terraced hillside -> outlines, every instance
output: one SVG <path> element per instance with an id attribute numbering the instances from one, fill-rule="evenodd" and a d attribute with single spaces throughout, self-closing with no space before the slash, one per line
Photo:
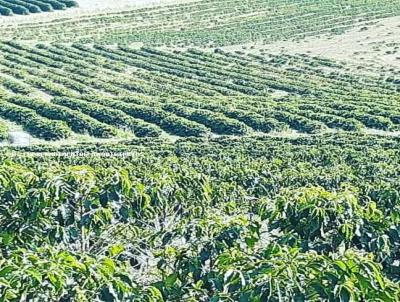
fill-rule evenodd
<path id="1" fill-rule="evenodd" d="M 101 14 L 78 16 L 67 16 L 61 19 L 48 20 L 40 20 L 36 22 L 6 23 L 0 26 L 0 36 L 5 39 L 14 39 L 42 41 L 59 41 L 68 42 L 72 41 L 114 43 L 124 43 L 139 42 L 149 46 L 169 45 L 180 46 L 209 46 L 216 47 L 261 40 L 266 43 L 277 40 L 294 39 L 300 39 L 305 37 L 326 34 L 339 34 L 356 25 L 367 25 L 375 20 L 392 16 L 397 16 L 400 12 L 400 2 L 390 0 L 354 0 L 350 1 L 334 0 L 300 0 L 296 1 L 278 0 L 253 0 L 249 1 L 237 0 L 202 0 L 179 4 L 130 10 L 119 12 L 106 12 Z"/>
<path id="2" fill-rule="evenodd" d="M 98 138 L 171 135 L 183 137 L 188 136 L 230 135 L 238 136 L 267 134 L 292 131 L 309 134 L 337 131 L 367 131 L 371 129 L 393 132 L 399 131 L 400 114 L 396 108 L 400 102 L 400 85 L 394 79 L 351 73 L 353 67 L 342 63 L 314 57 L 281 55 L 250 56 L 220 51 L 206 52 L 193 49 L 178 52 L 164 51 L 149 48 L 109 47 L 97 45 L 74 44 L 70 46 L 64 44 L 28 46 L 20 43 L 6 42 L 0 44 L 0 84 L 2 95 L 0 117 L 20 124 L 34 136 L 50 140 L 64 139 L 75 133 L 86 134 Z"/>
<path id="3" fill-rule="evenodd" d="M 27 15 L 33 13 L 50 12 L 56 10 L 64 10 L 68 8 L 78 6 L 78 3 L 74 0 L 39 0 L 41 1 L 33 0 L 0 0 L 0 16 L 10 16 L 14 14 L 17 15 Z"/>

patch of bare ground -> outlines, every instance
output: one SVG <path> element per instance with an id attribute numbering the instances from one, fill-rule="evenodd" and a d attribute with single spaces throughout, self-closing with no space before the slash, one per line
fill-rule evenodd
<path id="1" fill-rule="evenodd" d="M 40 90 L 35 90 L 35 91 L 29 94 L 28 96 L 34 98 L 39 98 L 41 100 L 48 102 L 50 102 L 52 98 L 52 96 L 45 92 Z"/>
<path id="2" fill-rule="evenodd" d="M 63 18 L 70 19 L 86 16 L 90 16 L 95 14 L 120 12 L 145 7 L 161 6 L 184 3 L 198 1 L 200 0 L 111 0 L 77 0 L 79 7 L 60 11 L 46 12 L 36 14 L 32 14 L 24 16 L 20 15 L 8 16 L 0 16 L 0 26 L 7 25 L 29 23 L 50 22 L 56 20 L 62 20 Z"/>
<path id="3" fill-rule="evenodd" d="M 31 145 L 35 140 L 30 134 L 23 130 L 22 126 L 19 125 L 15 123 L 5 119 L 0 119 L 0 121 L 4 122 L 8 127 L 8 139 L 3 141 L 0 141 L 0 147 L 9 146 L 24 146 Z"/>
<path id="4" fill-rule="evenodd" d="M 396 137 L 400 137 L 400 131 L 387 131 L 375 129 L 373 129 L 368 128 L 363 131 L 367 134 L 374 135 L 387 136 Z"/>
<path id="5" fill-rule="evenodd" d="M 243 52 L 259 54 L 265 53 L 307 54 L 353 63 L 366 68 L 370 67 L 376 71 L 395 70 L 400 70 L 400 16 L 396 16 L 366 23 L 362 23 L 340 35 L 329 35 L 317 37 L 309 37 L 300 41 L 280 41 L 269 44 L 257 43 L 224 47 L 225 50 L 231 51 L 235 51 L 239 50 Z"/>

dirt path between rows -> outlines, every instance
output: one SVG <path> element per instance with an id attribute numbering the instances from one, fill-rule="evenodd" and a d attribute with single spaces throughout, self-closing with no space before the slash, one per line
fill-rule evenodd
<path id="1" fill-rule="evenodd" d="M 366 23 L 361 23 L 342 34 L 338 35 L 329 35 L 318 37 L 308 37 L 303 40 L 295 42 L 291 41 L 280 41 L 268 44 L 256 43 L 249 43 L 245 45 L 223 47 L 226 51 L 231 51 L 239 50 L 248 53 L 262 54 L 263 52 L 270 53 L 305 54 L 324 57 L 354 63 L 358 65 L 375 67 L 377 70 L 394 68 L 399 71 L 400 67 L 400 16 L 396 16 Z"/>
<path id="2" fill-rule="evenodd" d="M 57 19 L 68 18 L 72 18 L 92 15 L 100 13 L 109 13 L 113 12 L 126 11 L 137 8 L 157 6 L 161 6 L 184 3 L 199 1 L 200 0 L 76 0 L 80 6 L 76 8 L 72 8 L 62 11 L 46 12 L 24 16 L 19 15 L 9 16 L 0 16 L 0 26 L 11 24 L 9 25 L 37 22 L 49 22 Z"/>

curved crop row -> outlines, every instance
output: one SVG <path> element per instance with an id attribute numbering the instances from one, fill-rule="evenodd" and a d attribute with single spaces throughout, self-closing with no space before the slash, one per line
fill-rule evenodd
<path id="1" fill-rule="evenodd" d="M 53 81 L 48 80 L 42 77 L 42 78 L 38 76 L 32 75 L 28 72 L 21 69 L 13 68 L 11 67 L 16 65 L 14 64 L 6 64 L 10 68 L 6 70 L 6 73 L 15 77 L 20 80 L 24 80 L 24 83 L 28 84 L 51 95 L 56 96 L 79 96 L 76 92 Z"/>
<path id="2" fill-rule="evenodd" d="M 336 116 L 331 114 L 315 113 L 311 113 L 307 111 L 301 111 L 301 114 L 305 116 L 310 119 L 322 122 L 327 126 L 334 129 L 336 128 L 341 129 L 347 131 L 357 131 L 361 129 L 363 125 L 362 124 L 362 123 L 353 118 L 345 118 L 338 116 Z M 298 114 L 300 114 L 299 111 Z"/>
<path id="3" fill-rule="evenodd" d="M 243 6 L 243 1 L 221 0 L 212 1 L 193 1 L 190 5 L 182 3 L 171 5 L 166 8 L 159 6 L 114 13 L 102 14 L 88 18 L 84 16 L 77 19 L 60 22 L 43 21 L 43 26 L 33 27 L 29 24 L 22 26 L 18 33 L 10 32 L 6 28 L 0 33 L 8 39 L 19 37 L 24 40 L 29 40 L 33 35 L 40 40 L 73 42 L 80 41 L 91 43 L 96 42 L 107 44 L 130 44 L 134 42 L 140 42 L 150 46 L 171 46 L 171 48 L 204 47 L 214 47 L 244 44 L 248 42 L 268 43 L 281 40 L 297 40 L 308 36 L 335 35 L 361 23 L 365 23 L 372 20 L 390 17 L 398 15 L 400 7 L 397 1 L 383 0 L 353 1 L 346 6 L 340 1 L 319 1 L 315 2 L 278 0 L 273 1 L 257 0 L 248 1 Z M 67 0 L 58 1 L 68 5 Z M 140 23 L 136 20 L 147 20 Z M 73 26 L 78 22 L 80 26 Z"/>
<path id="4" fill-rule="evenodd" d="M 324 113 L 338 116 L 339 117 L 343 117 L 348 120 L 356 120 L 362 123 L 366 127 L 375 129 L 386 130 L 390 130 L 394 128 L 394 126 L 390 119 L 382 116 L 374 115 L 370 114 L 358 109 L 350 110 L 351 111 L 344 110 L 332 109 L 316 105 L 317 104 L 300 104 L 299 107 L 302 110 L 317 110 L 321 113 L 315 113 L 317 114 Z"/>
<path id="5" fill-rule="evenodd" d="M 277 105 L 282 109 L 290 113 L 297 115 L 302 116 L 308 119 L 323 123 L 328 127 L 334 129 L 341 129 L 345 131 L 356 131 L 360 130 L 363 126 L 361 122 L 353 118 L 347 118 L 340 116 L 332 114 L 322 112 L 316 113 L 312 111 L 308 110 L 301 110 L 297 107 L 290 105 L 282 104 Z"/>
<path id="6" fill-rule="evenodd" d="M 120 110 L 135 118 L 141 119 L 149 123 L 155 124 L 168 133 L 175 135 L 184 137 L 193 136 L 206 136 L 210 131 L 204 126 L 195 122 L 188 120 L 165 111 L 158 107 L 150 107 L 143 105 L 129 104 L 116 100 L 110 102 L 107 100 L 99 98 L 93 98 L 89 95 L 86 99 L 92 102 L 96 102 L 109 107 Z"/>
<path id="7" fill-rule="evenodd" d="M 32 4 L 38 6 L 42 12 L 49 12 L 53 11 L 53 9 L 52 5 L 49 4 L 42 0 L 24 0 L 24 2 Z"/>
<path id="8" fill-rule="evenodd" d="M 275 111 L 272 113 L 274 118 L 289 125 L 292 128 L 300 132 L 312 134 L 320 132 L 326 128 L 327 127 L 323 124 L 319 122 L 312 120 L 311 119 L 287 112 L 283 111 Z"/>
<path id="9" fill-rule="evenodd" d="M 76 7 L 79 5 L 75 0 L 6 0 L 0 0 L 0 15 L 9 16 L 13 14 L 24 15 L 28 15 L 29 13 L 33 13 L 50 12 L 54 10 L 63 10 L 67 8 Z"/>
<path id="10" fill-rule="evenodd" d="M 215 134 L 230 135 L 243 135 L 249 132 L 249 128 L 243 123 L 233 119 L 225 117 L 221 114 L 216 113 L 208 110 L 200 109 L 195 109 L 186 107 L 178 104 L 174 104 L 170 103 L 162 106 L 163 109 L 167 111 L 172 112 L 175 114 L 204 125 L 212 130 Z"/>
<path id="11" fill-rule="evenodd" d="M 73 0 L 58 0 L 56 1 L 65 5 L 65 6 L 69 8 L 72 7 L 77 7 L 78 5 L 77 1 Z"/>
<path id="12" fill-rule="evenodd" d="M 142 72 L 153 75 L 158 75 L 156 84 L 160 81 L 165 82 L 166 80 L 173 79 L 174 85 L 178 85 L 182 82 L 192 84 L 191 88 L 193 92 L 194 91 L 205 89 L 214 91 L 219 94 L 226 95 L 235 95 L 238 93 L 220 85 L 215 85 L 215 83 L 209 83 L 202 81 L 198 81 L 192 78 L 185 78 L 179 77 L 176 73 L 162 74 L 158 68 L 153 68 L 148 64 L 139 60 L 133 60 L 127 57 L 102 50 L 98 47 L 95 49 L 85 45 L 79 44 L 73 44 L 72 47 L 80 50 L 89 55 L 96 55 L 100 58 L 106 58 L 114 61 L 115 62 L 121 62 Z M 163 68 L 165 72 L 168 68 Z M 165 88 L 161 89 L 165 91 Z"/>
<path id="13" fill-rule="evenodd" d="M 2 118 L 10 120 L 19 124 L 23 126 L 23 128 L 33 136 L 47 140 L 56 140 L 63 139 L 68 137 L 72 134 L 71 130 L 65 122 L 51 120 L 38 115 L 34 110 L 22 107 L 8 102 L 0 99 L 0 115 Z"/>
<path id="14" fill-rule="evenodd" d="M 19 5 L 11 3 L 6 1 L 0 0 L 0 5 L 3 9 L 5 8 L 11 10 L 12 13 L 20 15 L 28 15 L 29 13 L 29 9 L 24 6 Z M 9 15 L 10 15 L 8 11 L 4 11 L 6 16 Z"/>
<path id="15" fill-rule="evenodd" d="M 31 93 L 33 92 L 33 88 L 26 84 L 25 83 L 16 81 L 12 79 L 1 76 L 0 77 L 0 85 L 1 85 L 5 88 L 15 93 L 26 95 Z"/>
<path id="16" fill-rule="evenodd" d="M 7 2 L 23 7 L 25 7 L 28 11 L 30 13 L 38 13 L 42 12 L 39 6 L 36 5 L 28 2 L 27 1 L 17 0 L 7 0 Z"/>
<path id="17" fill-rule="evenodd" d="M 0 4 L 0 15 L 5 16 L 11 16 L 13 13 L 11 9 L 7 7 L 1 6 Z"/>
<path id="18" fill-rule="evenodd" d="M 214 112 L 221 113 L 228 117 L 239 121 L 245 124 L 255 130 L 266 133 L 277 131 L 277 132 L 285 130 L 288 128 L 287 124 L 280 122 L 275 119 L 266 117 L 260 114 L 253 111 L 239 109 L 237 108 L 232 108 L 232 104 L 226 103 L 223 104 L 217 103 L 212 99 L 202 98 L 197 101 L 185 100 L 179 100 L 178 103 L 189 107 L 196 108 L 206 109 Z"/>
<path id="19" fill-rule="evenodd" d="M 400 115 L 395 109 L 400 99 L 391 86 L 385 83 L 380 86 L 378 77 L 360 74 L 350 75 L 343 66 L 344 71 L 336 70 L 340 67 L 318 58 L 303 56 L 296 57 L 267 55 L 262 59 L 241 54 L 218 51 L 210 53 L 193 49 L 177 52 L 160 51 L 149 48 L 133 49 L 122 47 L 117 49 L 96 45 L 75 44 L 58 48 L 54 45 L 33 46 L 19 42 L 0 42 L 0 47 L 5 53 L 0 59 L 2 71 L 9 78 L 14 77 L 18 79 L 17 83 L 25 83 L 45 92 L 52 97 L 59 96 L 96 103 L 91 97 L 103 99 L 102 107 L 90 108 L 85 105 L 85 113 L 104 123 L 124 128 L 130 123 L 112 115 L 123 112 L 132 118 L 156 125 L 171 134 L 181 136 L 200 136 L 206 133 L 244 135 L 251 129 L 266 133 L 291 128 L 297 131 L 314 134 L 328 128 L 357 131 L 365 127 L 391 131 L 399 129 Z M 250 93 L 241 94 L 221 82 L 249 86 L 264 92 L 265 96 L 254 96 Z M 26 94 L 6 81 L 4 87 L 15 93 Z M 128 99 L 132 95 L 139 101 L 132 104 Z M 152 99 L 148 104 L 139 100 Z M 361 84 L 365 79 L 367 85 L 363 88 Z M 136 136 L 148 136 L 147 132 Z M 188 130 L 191 125 L 197 130 Z M 114 62 L 118 68 L 110 67 Z M 349 89 L 353 84 L 355 91 Z M 327 67 L 327 71 L 318 69 Z M 135 132 L 134 127 L 128 127 Z M 97 67 L 96 61 L 101 62 Z"/>
<path id="20" fill-rule="evenodd" d="M 87 133 L 95 137 L 106 138 L 112 137 L 116 135 L 116 129 L 100 122 L 88 116 L 76 111 L 57 105 L 47 102 L 29 98 L 21 97 L 10 97 L 9 101 L 20 106 L 24 106 L 36 111 L 39 114 L 50 119 L 64 121 L 74 132 L 81 133 Z"/>
<path id="21" fill-rule="evenodd" d="M 69 108 L 80 111 L 104 123 L 128 129 L 134 132 L 137 137 L 157 137 L 161 135 L 161 130 L 153 124 L 150 124 L 134 118 L 122 111 L 117 109 L 113 109 L 99 104 L 92 103 L 85 101 L 77 99 L 62 97 L 57 97 L 52 99 L 52 103 L 68 107 Z"/>
<path id="22" fill-rule="evenodd" d="M 67 6 L 63 1 L 55 0 L 40 0 L 40 1 L 50 4 L 54 10 L 63 10 L 67 8 Z"/>

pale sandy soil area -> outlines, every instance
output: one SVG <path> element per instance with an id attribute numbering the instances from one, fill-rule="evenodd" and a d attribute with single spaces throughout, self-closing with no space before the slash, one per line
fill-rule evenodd
<path id="1" fill-rule="evenodd" d="M 333 59 L 351 62 L 367 66 L 374 66 L 378 68 L 393 68 L 399 70 L 400 66 L 400 16 L 383 19 L 369 24 L 361 24 L 350 30 L 340 35 L 334 35 L 318 37 L 310 37 L 300 41 L 295 42 L 291 41 L 282 41 L 264 45 L 260 43 L 251 43 L 240 46 L 231 46 L 223 48 L 226 50 L 238 50 L 250 53 L 271 53 L 306 54 L 325 57 Z"/>
<path id="2" fill-rule="evenodd" d="M 150 5 L 160 5 L 170 3 L 175 1 L 173 0 L 116 0 L 112 1 L 106 0 L 78 0 L 79 6 L 81 10 L 90 10 L 88 11 L 95 10 L 115 9 L 128 8 L 137 6 Z"/>
<path id="3" fill-rule="evenodd" d="M 168 5 L 199 1 L 197 0 L 77 0 L 79 7 L 75 8 L 70 8 L 63 11 L 56 11 L 48 13 L 47 12 L 35 14 L 31 14 L 26 16 L 17 15 L 11 16 L 0 16 L 0 25 L 15 24 L 37 22 L 48 22 L 56 19 L 80 17 L 101 13 L 108 13 L 113 12 L 126 11 L 137 8 Z"/>

